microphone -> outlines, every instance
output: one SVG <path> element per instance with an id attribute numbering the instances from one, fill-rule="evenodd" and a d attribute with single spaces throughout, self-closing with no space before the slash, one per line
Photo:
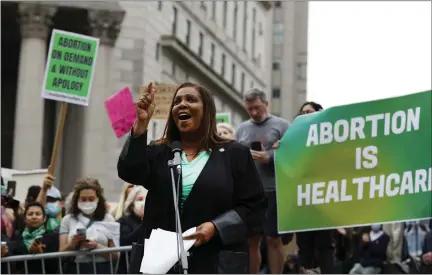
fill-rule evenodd
<path id="1" fill-rule="evenodd" d="M 181 142 L 177 141 L 174 141 L 172 144 L 172 151 L 174 155 L 173 161 L 172 163 L 176 168 L 179 175 L 181 172 L 181 154 L 182 150 L 181 147 Z"/>

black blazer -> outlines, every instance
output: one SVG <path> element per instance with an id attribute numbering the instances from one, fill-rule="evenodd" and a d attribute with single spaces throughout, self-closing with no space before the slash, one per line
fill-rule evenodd
<path id="1" fill-rule="evenodd" d="M 261 226 L 267 203 L 260 178 L 248 148 L 236 142 L 231 142 L 212 149 L 210 157 L 184 203 L 180 213 L 183 231 L 209 221 L 213 222 L 217 230 L 217 236 L 208 243 L 200 247 L 191 249 L 189 259 L 189 273 L 249 273 L 249 261 L 247 239 L 247 231 L 252 227 Z M 172 149 L 167 145 L 147 145 L 147 133 L 137 137 L 128 137 L 120 156 L 118 163 L 118 174 L 120 178 L 129 183 L 143 186 L 149 190 L 146 200 L 145 211 L 139 243 L 142 243 L 144 238 L 148 238 L 152 230 L 159 228 L 175 232 L 175 220 L 174 203 L 169 169 L 167 162 L 173 158 Z M 182 192 L 182 183 L 180 178 L 180 193 Z"/>

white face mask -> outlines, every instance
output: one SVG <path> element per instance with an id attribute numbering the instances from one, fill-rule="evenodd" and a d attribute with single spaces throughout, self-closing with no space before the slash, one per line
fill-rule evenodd
<path id="1" fill-rule="evenodd" d="M 78 207 L 84 214 L 89 215 L 93 214 L 96 209 L 98 205 L 98 200 L 97 200 L 93 202 L 78 202 Z"/>
<path id="2" fill-rule="evenodd" d="M 141 201 L 135 201 L 134 204 L 134 209 L 133 209 L 136 215 L 140 216 L 141 214 L 141 212 L 145 205 L 145 200 Z"/>

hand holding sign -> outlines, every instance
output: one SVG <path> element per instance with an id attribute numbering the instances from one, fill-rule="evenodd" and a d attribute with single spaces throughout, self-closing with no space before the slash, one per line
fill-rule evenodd
<path id="1" fill-rule="evenodd" d="M 149 83 L 147 90 L 148 92 L 143 94 L 140 98 L 135 104 L 137 115 L 137 121 L 134 127 L 133 131 L 135 135 L 140 135 L 146 131 L 148 124 L 155 109 L 155 105 L 154 101 L 155 97 L 156 89 L 154 89 L 152 83 Z"/>
<path id="2" fill-rule="evenodd" d="M 44 178 L 44 179 L 42 187 L 45 191 L 49 190 L 52 186 L 54 184 L 55 178 L 53 175 L 49 174 Z"/>

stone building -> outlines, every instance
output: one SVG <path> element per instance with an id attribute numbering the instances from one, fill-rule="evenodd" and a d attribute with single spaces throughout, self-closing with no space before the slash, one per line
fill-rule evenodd
<path id="1" fill-rule="evenodd" d="M 52 29 L 59 29 L 101 38 L 89 107 L 69 105 L 62 143 L 55 171 L 56 183 L 64 193 L 70 191 L 77 177 L 86 175 L 99 178 L 104 187 L 108 200 L 117 200 L 122 181 L 117 176 L 116 162 L 125 138 L 116 138 L 109 122 L 103 101 L 124 86 L 129 86 L 137 98 L 139 87 L 151 81 L 157 83 L 181 83 L 187 81 L 200 83 L 213 91 L 218 112 L 230 112 L 234 125 L 248 118 L 241 101 L 243 92 L 252 87 L 259 87 L 270 94 L 272 17 L 271 5 L 266 1 L 197 1 L 183 2 L 157 1 L 105 2 L 60 1 L 56 2 L 1 2 L 2 45 L 1 76 L 1 166 L 20 170 L 45 168 L 49 165 L 54 139 L 59 102 L 41 99 L 41 90 L 48 47 Z M 165 121 L 155 121 L 149 130 L 150 139 L 161 136 Z"/>
<path id="2" fill-rule="evenodd" d="M 308 17 L 308 7 L 309 3 L 306 1 L 274 1 L 273 4 L 273 47 L 272 82 L 272 91 L 271 95 L 272 101 L 272 113 L 291 121 L 297 113 L 300 106 L 306 99 L 307 65 L 307 57 Z"/>

